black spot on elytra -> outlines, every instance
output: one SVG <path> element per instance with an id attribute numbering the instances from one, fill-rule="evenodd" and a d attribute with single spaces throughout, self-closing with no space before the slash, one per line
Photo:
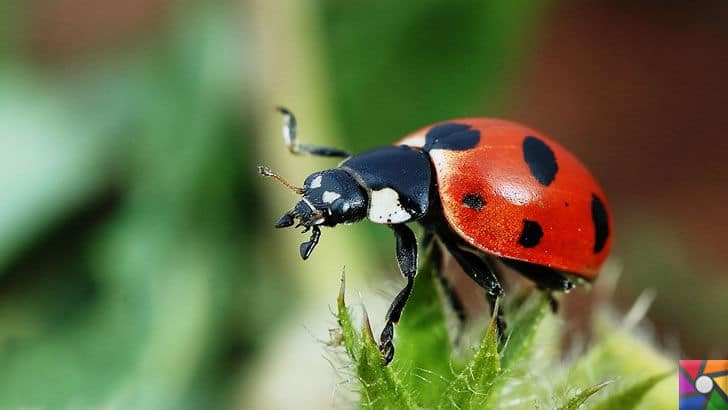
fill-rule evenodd
<path id="1" fill-rule="evenodd" d="M 469 208 L 476 209 L 474 210 L 480 211 L 484 207 L 486 203 L 480 194 L 476 193 L 469 193 L 464 195 L 462 201 L 463 205 Z"/>
<path id="2" fill-rule="evenodd" d="M 480 132 L 476 129 L 472 129 L 468 124 L 446 123 L 432 127 L 427 133 L 425 144 L 423 149 L 426 153 L 433 149 L 443 149 L 461 151 L 472 148 L 477 145 L 480 139 Z"/>
<path id="3" fill-rule="evenodd" d="M 523 146 L 523 151 L 524 159 L 529 167 L 531 173 L 541 185 L 547 186 L 552 183 L 558 170 L 558 165 L 554 153 L 548 145 L 538 138 L 532 136 L 528 136 L 524 139 Z"/>
<path id="4" fill-rule="evenodd" d="M 518 239 L 519 244 L 526 248 L 530 248 L 534 247 L 539 244 L 540 241 L 543 236 L 543 232 L 542 228 L 538 222 L 528 220 L 524 218 L 523 222 L 524 224 L 519 241 Z"/>
<path id="5" fill-rule="evenodd" d="M 605 246 L 609 233 L 608 218 L 605 205 L 598 196 L 592 193 L 592 205 L 591 203 L 592 218 L 595 229 L 595 239 L 593 251 L 595 254 L 601 251 Z"/>

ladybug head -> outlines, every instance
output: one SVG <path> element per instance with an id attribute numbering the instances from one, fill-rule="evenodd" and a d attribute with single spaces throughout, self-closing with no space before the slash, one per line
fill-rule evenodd
<path id="1" fill-rule="evenodd" d="M 274 177 L 300 195 L 301 199 L 294 207 L 279 218 L 275 225 L 276 228 L 283 228 L 292 226 L 303 227 L 304 233 L 312 229 L 312 235 L 310 240 L 301 244 L 300 252 L 303 259 L 307 259 L 318 242 L 320 234 L 319 225 L 332 227 L 336 225 L 357 222 L 366 216 L 368 202 L 366 193 L 351 175 L 340 169 L 329 169 L 312 174 L 306 179 L 302 188 L 294 187 L 267 169 L 260 167 L 259 171 L 262 175 Z"/>

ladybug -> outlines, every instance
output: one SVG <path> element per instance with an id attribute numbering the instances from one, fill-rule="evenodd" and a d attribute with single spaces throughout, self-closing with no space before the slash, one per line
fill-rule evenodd
<path id="1" fill-rule="evenodd" d="M 487 118 L 463 118 L 436 123 L 411 133 L 391 146 L 380 147 L 354 156 L 340 149 L 300 144 L 296 139 L 297 126 L 295 116 L 285 108 L 278 107 L 284 117 L 283 136 L 291 153 L 345 158 L 337 167 L 310 174 L 299 189 L 266 168 L 259 167 L 260 173 L 277 179 L 301 196 L 301 200 L 275 223 L 276 228 L 295 226 L 311 232 L 310 239 L 300 245 L 300 255 L 305 261 L 320 240 L 321 228 L 357 222 L 364 219 L 387 226 L 395 232 L 398 265 L 407 283 L 394 299 L 388 311 L 379 346 L 386 365 L 394 356 L 394 326 L 399 320 L 412 290 L 417 269 L 417 239 L 406 223 L 419 222 L 424 228 L 423 244 L 437 241 L 478 285 L 484 288 L 491 308 L 495 308 L 497 298 L 503 294 L 500 278 L 503 266 L 511 267 L 548 293 L 554 312 L 558 306 L 551 292 L 571 290 L 577 280 L 589 282 L 595 279 L 611 247 L 612 222 L 604 194 L 596 180 L 579 160 L 565 148 L 538 131 L 511 121 Z M 449 286 L 444 286 L 462 320 L 462 304 Z M 499 308 L 495 315 L 501 338 L 507 326 Z"/>

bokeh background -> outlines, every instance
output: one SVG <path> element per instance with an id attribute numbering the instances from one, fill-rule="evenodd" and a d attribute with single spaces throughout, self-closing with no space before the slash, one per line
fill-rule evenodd
<path id="1" fill-rule="evenodd" d="M 687 358 L 725 358 L 728 354 L 728 137 L 728 7 L 724 1 L 423 1 L 416 2 L 354 1 L 29 0 L 0 2 L 0 408 L 323 408 L 342 405 L 344 390 L 323 344 L 335 322 L 329 311 L 345 264 L 350 291 L 368 307 L 376 325 L 400 285 L 390 231 L 365 223 L 324 232 L 321 245 L 306 264 L 298 259 L 298 243 L 306 238 L 292 231 L 275 231 L 271 224 L 296 201 L 290 193 L 255 174 L 255 165 L 268 165 L 297 184 L 314 171 L 335 165 L 332 160 L 291 157 L 283 147 L 275 104 L 283 104 L 297 112 L 302 140 L 358 151 L 388 143 L 412 130 L 435 121 L 464 116 L 500 116 L 527 123 L 555 137 L 577 154 L 603 183 L 616 220 L 616 242 L 610 267 L 621 272 L 612 304 L 622 312 L 648 287 L 657 294 L 647 329 L 668 353 Z M 566 301 L 566 313 L 578 324 L 588 320 L 589 293 L 578 292 Z"/>

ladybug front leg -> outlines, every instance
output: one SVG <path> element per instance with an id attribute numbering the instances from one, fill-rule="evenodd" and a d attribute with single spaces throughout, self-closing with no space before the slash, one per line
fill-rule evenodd
<path id="1" fill-rule="evenodd" d="M 504 318 L 502 308 L 499 306 L 495 312 L 497 298 L 503 295 L 503 289 L 497 276 L 496 271 L 486 260 L 481 258 L 473 253 L 462 248 L 458 244 L 445 242 L 445 246 L 467 275 L 471 277 L 478 285 L 485 289 L 487 298 L 492 311 L 496 318 L 496 323 L 501 339 L 505 338 L 505 331 L 507 324 Z"/>
<path id="2" fill-rule="evenodd" d="M 380 344 L 379 349 L 383 356 L 386 366 L 390 363 L 394 355 L 394 347 L 393 343 L 394 329 L 394 324 L 398 323 L 406 303 L 411 293 L 414 284 L 414 280 L 417 270 L 417 242 L 414 234 L 410 228 L 403 224 L 388 225 L 394 230 L 396 239 L 396 254 L 400 270 L 407 282 L 404 288 L 397 294 L 388 311 L 387 316 L 387 321 L 380 337 Z"/>
<path id="3" fill-rule="evenodd" d="M 296 141 L 297 127 L 296 119 L 292 112 L 285 108 L 280 106 L 275 109 L 284 115 L 283 137 L 286 145 L 290 152 L 294 154 L 300 154 L 302 153 L 312 155 L 330 157 L 339 157 L 346 158 L 351 155 L 347 152 L 336 148 L 316 146 L 311 145 L 301 144 Z"/>

